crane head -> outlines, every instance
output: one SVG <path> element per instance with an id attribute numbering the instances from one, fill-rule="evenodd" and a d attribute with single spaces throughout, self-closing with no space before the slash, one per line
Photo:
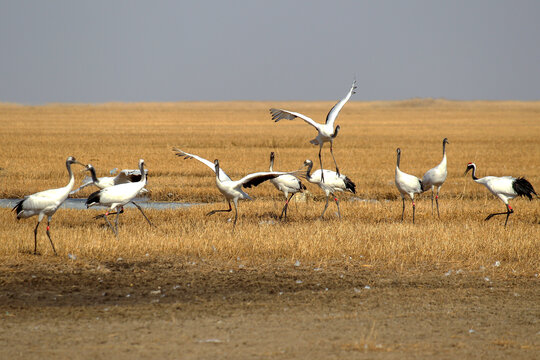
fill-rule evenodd
<path id="1" fill-rule="evenodd" d="M 81 170 L 81 172 L 86 171 L 90 171 L 95 168 L 90 164 L 88 164 L 84 167 L 85 168 Z"/>
<path id="2" fill-rule="evenodd" d="M 83 166 L 85 165 L 76 160 L 73 156 L 69 156 L 66 161 L 66 164 L 69 165 L 74 164 L 78 164 L 82 166 Z"/>
<path id="3" fill-rule="evenodd" d="M 476 165 L 474 163 L 470 162 L 467 165 L 467 166 L 466 170 L 464 174 L 465 176 L 471 169 L 475 169 L 476 167 Z"/>
<path id="4" fill-rule="evenodd" d="M 443 140 L 443 144 L 449 144 L 448 138 L 444 138 Z"/>

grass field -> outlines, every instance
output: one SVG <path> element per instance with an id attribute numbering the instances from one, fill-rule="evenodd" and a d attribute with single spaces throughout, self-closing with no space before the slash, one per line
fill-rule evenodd
<path id="1" fill-rule="evenodd" d="M 282 224 L 275 221 L 283 203 L 282 197 L 269 182 L 248 191 L 256 200 L 240 202 L 238 227 L 233 234 L 228 214 L 204 215 L 210 209 L 227 207 L 216 186 L 212 171 L 198 161 L 178 159 L 170 149 L 175 146 L 211 160 L 219 158 L 223 169 L 234 179 L 249 173 L 268 169 L 269 151 L 276 151 L 276 170 L 297 170 L 308 157 L 317 163 L 317 148 L 308 142 L 317 132 L 301 121 L 272 122 L 268 113 L 270 105 L 295 110 L 321 121 L 333 103 L 264 103 L 254 102 L 220 103 L 66 105 L 31 106 L 1 105 L 0 136 L 3 144 L 0 159 L 0 197 L 19 197 L 67 183 L 65 158 L 71 154 L 84 163 L 92 163 L 100 176 L 106 176 L 111 168 L 136 168 L 138 159 L 144 158 L 150 172 L 148 188 L 151 200 L 213 203 L 175 211 L 147 211 L 158 227 L 149 229 L 137 211 L 128 211 L 121 219 L 120 241 L 114 241 L 102 221 L 93 220 L 94 211 L 59 210 L 53 219 L 52 232 L 60 252 L 100 257 L 159 255 L 164 252 L 173 254 L 217 257 L 225 260 L 239 256 L 255 263 L 281 258 L 303 259 L 315 262 L 339 262 L 346 258 L 394 269 L 450 264 L 462 267 L 485 266 L 500 260 L 503 269 L 531 275 L 540 269 L 538 225 L 540 221 L 540 202 L 517 199 L 511 202 L 516 210 L 505 230 L 502 217 L 483 222 L 488 213 L 504 210 L 504 205 L 484 188 L 463 175 L 468 161 L 477 162 L 479 176 L 496 175 L 526 176 L 538 189 L 540 182 L 540 162 L 536 155 L 540 149 L 540 103 L 502 102 L 460 102 L 420 99 L 398 102 L 349 103 L 336 121 L 343 127 L 335 143 L 335 155 L 343 172 L 357 184 L 357 195 L 341 194 L 343 221 L 337 221 L 332 202 L 324 222 L 317 219 L 324 206 L 324 196 L 318 187 L 309 185 L 305 200 L 291 204 L 289 222 Z M 441 221 L 432 216 L 430 193 L 424 193 L 417 202 L 417 224 L 411 225 L 411 206 L 407 204 L 404 224 L 400 222 L 401 200 L 394 184 L 395 148 L 402 147 L 402 171 L 419 176 L 442 160 L 441 140 L 448 136 L 448 178 L 441 191 Z M 0 255 L 17 257 L 31 248 L 35 219 L 16 222 L 9 209 L 2 209 Z M 50 250 L 44 233 L 40 232 L 39 249 L 46 254 Z M 323 162 L 331 168 L 332 161 L 327 147 L 323 154 Z M 76 196 L 87 197 L 95 189 L 87 189 Z M 79 182 L 84 175 L 74 166 Z"/>
<path id="2" fill-rule="evenodd" d="M 174 155 L 173 146 L 213 161 L 216 157 L 232 179 L 268 169 L 270 151 L 276 152 L 275 170 L 297 170 L 308 157 L 318 169 L 318 148 L 308 143 L 317 132 L 300 120 L 272 122 L 267 109 L 275 107 L 296 111 L 322 122 L 334 102 L 257 102 L 24 106 L 0 104 L 0 198 L 18 198 L 43 190 L 63 186 L 69 181 L 64 163 L 68 155 L 95 166 L 98 176 L 107 176 L 111 168 L 135 168 L 142 157 L 149 171 L 148 194 L 153 201 L 179 201 L 199 204 L 182 210 L 146 210 L 156 227 L 151 229 L 136 209 L 127 209 L 120 219 L 118 240 L 102 220 L 92 219 L 100 210 L 61 209 L 52 217 L 51 232 L 59 257 L 54 257 L 42 224 L 38 236 L 39 257 L 31 255 L 36 218 L 17 221 L 11 209 L 0 208 L 0 299 L 1 353 L 5 358 L 86 357 L 76 351 L 82 346 L 92 358 L 129 357 L 130 351 L 172 359 L 185 350 L 186 358 L 215 357 L 217 348 L 225 358 L 344 358 L 365 355 L 369 358 L 412 358 L 445 354 L 450 358 L 503 357 L 534 358 L 540 348 L 538 338 L 540 250 L 540 200 L 512 199 L 515 212 L 504 229 L 504 216 L 483 222 L 487 214 L 504 210 L 504 205 L 484 188 L 463 175 L 468 162 L 476 162 L 479 176 L 524 176 L 540 191 L 540 102 L 464 102 L 424 99 L 397 102 L 349 102 L 335 122 L 342 126 L 333 150 L 341 171 L 356 183 L 357 194 L 340 194 L 342 220 L 337 219 L 335 204 L 331 203 L 324 220 L 318 219 L 326 201 L 319 188 L 308 183 L 305 197 L 290 204 L 287 223 L 277 219 L 285 200 L 269 182 L 247 191 L 255 201 L 240 201 L 238 224 L 233 232 L 228 213 L 205 217 L 211 209 L 227 207 L 210 169 L 196 160 L 184 160 Z M 397 146 L 402 149 L 401 170 L 419 177 L 441 161 L 443 137 L 447 137 L 448 177 L 440 193 L 441 220 L 431 214 L 431 196 L 428 192 L 417 198 L 416 224 L 412 225 L 410 200 L 406 204 L 405 221 L 401 223 L 401 199 L 393 181 Z M 322 154 L 325 168 L 334 169 L 327 144 Z M 85 174 L 74 164 L 78 187 Z M 75 195 L 85 198 L 96 188 L 87 188 Z M 49 338 L 59 345 L 56 350 L 47 350 Z M 203 344 L 215 336 L 220 344 Z"/>

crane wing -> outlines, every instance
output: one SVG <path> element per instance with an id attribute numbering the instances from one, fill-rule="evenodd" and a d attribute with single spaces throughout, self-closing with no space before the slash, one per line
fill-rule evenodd
<path id="1" fill-rule="evenodd" d="M 241 183 L 244 188 L 250 188 L 253 186 L 257 186 L 263 182 L 286 174 L 291 175 L 297 177 L 300 175 L 300 171 L 295 171 L 291 172 L 260 172 L 249 174 L 244 177 L 237 182 Z"/>
<path id="2" fill-rule="evenodd" d="M 210 168 L 215 172 L 215 167 L 214 163 L 210 161 L 198 156 L 193 154 L 187 153 L 177 148 L 173 148 L 173 150 L 177 156 L 183 157 L 185 159 L 190 159 L 192 158 L 197 160 L 208 166 Z M 222 181 L 226 180 L 231 181 L 230 177 L 220 168 L 219 170 L 220 172 L 219 176 L 221 180 Z"/>
<path id="3" fill-rule="evenodd" d="M 82 185 L 78 187 L 78 188 L 74 190 L 69 193 L 70 195 L 78 192 L 84 188 L 93 184 L 93 181 L 91 177 L 87 176 L 83 179 L 83 181 Z"/>
<path id="4" fill-rule="evenodd" d="M 116 185 L 124 183 L 135 182 L 140 181 L 141 177 L 141 173 L 139 169 L 131 170 L 127 169 L 123 169 L 114 179 L 114 184 Z M 148 169 L 145 169 L 145 174 L 148 175 Z"/>
<path id="5" fill-rule="evenodd" d="M 320 125 L 310 118 L 302 114 L 285 110 L 272 108 L 269 110 L 270 112 L 273 120 L 276 122 L 283 119 L 292 120 L 296 118 L 300 118 L 317 129 L 318 131 L 320 126 Z"/>
<path id="6" fill-rule="evenodd" d="M 355 92 L 356 87 L 357 88 L 356 84 L 356 80 L 354 80 L 350 89 L 346 96 L 333 107 L 329 112 L 326 119 L 326 125 L 330 124 L 333 128 L 334 122 L 338 115 L 340 111 L 345 104 Z"/>

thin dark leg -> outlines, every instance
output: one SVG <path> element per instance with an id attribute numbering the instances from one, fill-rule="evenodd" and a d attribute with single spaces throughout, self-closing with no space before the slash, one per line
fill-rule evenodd
<path id="1" fill-rule="evenodd" d="M 38 221 L 34 230 L 35 243 L 34 250 L 34 255 L 38 254 L 37 253 L 37 231 L 40 224 L 40 221 Z"/>
<path id="2" fill-rule="evenodd" d="M 435 196 L 437 210 L 438 218 L 440 219 L 439 207 L 438 202 L 438 197 L 439 189 L 437 192 L 436 198 Z"/>
<path id="3" fill-rule="evenodd" d="M 495 213 L 488 215 L 485 220 L 486 221 L 490 219 L 494 216 L 499 215 L 507 215 L 506 218 L 505 224 L 504 226 L 506 227 L 509 216 L 511 214 L 514 212 L 511 206 L 506 204 L 507 212 Z"/>
<path id="4" fill-rule="evenodd" d="M 338 216 L 341 221 L 340 209 L 339 204 L 339 199 L 338 201 L 337 197 L 334 196 L 334 199 L 336 203 L 338 211 Z"/>
<path id="5" fill-rule="evenodd" d="M 338 169 L 337 163 L 333 154 L 333 146 L 331 141 L 330 144 L 330 151 L 335 164 L 336 172 L 339 177 L 340 173 L 339 168 Z"/>
<path id="6" fill-rule="evenodd" d="M 213 210 L 206 214 L 206 216 L 210 216 L 218 212 L 228 212 L 232 211 L 232 209 L 230 201 L 228 202 L 229 208 L 230 209 L 222 210 Z"/>
<path id="7" fill-rule="evenodd" d="M 329 197 L 327 196 L 325 207 L 320 218 L 322 219 L 324 216 L 324 215 L 329 203 Z"/>
<path id="8" fill-rule="evenodd" d="M 115 230 L 117 237 L 118 235 L 118 225 L 119 213 L 117 210 L 115 221 Z"/>
<path id="9" fill-rule="evenodd" d="M 101 214 L 96 216 L 95 215 L 94 219 L 97 219 L 105 217 L 105 215 L 103 214 Z M 109 215 L 112 215 L 117 214 L 118 210 L 117 212 L 109 213 Z M 123 207 L 120 211 L 120 215 L 121 214 L 124 212 Z"/>
<path id="10" fill-rule="evenodd" d="M 144 213 L 142 209 L 139 205 L 132 201 L 132 202 L 140 211 L 144 217 L 150 225 L 150 226 L 154 226 Z"/>
<path id="11" fill-rule="evenodd" d="M 415 204 L 413 200 L 412 204 L 413 214 L 413 225 L 415 222 Z"/>
<path id="12" fill-rule="evenodd" d="M 238 216 L 237 207 L 237 203 L 236 199 L 232 202 L 234 202 L 235 216 L 233 224 L 233 231 L 234 231 L 237 221 Z"/>
<path id="13" fill-rule="evenodd" d="M 433 185 L 431 189 L 432 191 L 431 195 L 432 209 L 432 217 L 434 213 L 434 189 Z"/>
<path id="14" fill-rule="evenodd" d="M 284 222 L 286 220 L 288 205 L 290 201 L 295 194 L 294 192 L 286 201 L 285 205 L 284 206 L 281 214 L 279 218 L 280 220 L 283 216 L 284 218 L 283 217 Z"/>
<path id="15" fill-rule="evenodd" d="M 54 246 L 53 242 L 51 238 L 49 228 L 50 230 L 50 220 L 48 220 L 46 231 L 46 233 L 48 237 L 53 250 L 54 254 L 57 255 L 57 253 Z"/>
<path id="16" fill-rule="evenodd" d="M 401 222 L 403 222 L 404 218 L 405 205 L 405 201 L 403 197 L 402 198 L 402 205 L 403 203 L 402 212 L 402 217 Z"/>
<path id="17" fill-rule="evenodd" d="M 319 155 L 317 156 L 319 156 L 321 172 L 321 180 L 324 184 L 325 181 L 324 180 L 324 173 L 323 169 L 321 153 L 322 149 L 322 145 L 320 145 Z"/>
<path id="18" fill-rule="evenodd" d="M 118 235 L 115 229 L 112 225 L 108 219 L 108 213 L 107 211 L 104 215 L 104 217 L 106 221 L 112 230 L 115 234 L 117 237 Z"/>

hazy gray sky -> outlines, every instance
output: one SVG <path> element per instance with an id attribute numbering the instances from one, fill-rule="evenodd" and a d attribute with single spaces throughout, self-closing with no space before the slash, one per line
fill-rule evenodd
<path id="1" fill-rule="evenodd" d="M 166 101 L 209 100 L 337 100 L 345 94 L 355 75 L 360 86 L 353 100 L 391 100 L 415 97 L 441 97 L 451 99 L 503 99 L 540 100 L 540 1 L 453 0 L 449 1 L 298 1 L 290 0 L 254 1 L 19 1 L 0 0 L 0 102 L 39 104 L 51 102 Z"/>

